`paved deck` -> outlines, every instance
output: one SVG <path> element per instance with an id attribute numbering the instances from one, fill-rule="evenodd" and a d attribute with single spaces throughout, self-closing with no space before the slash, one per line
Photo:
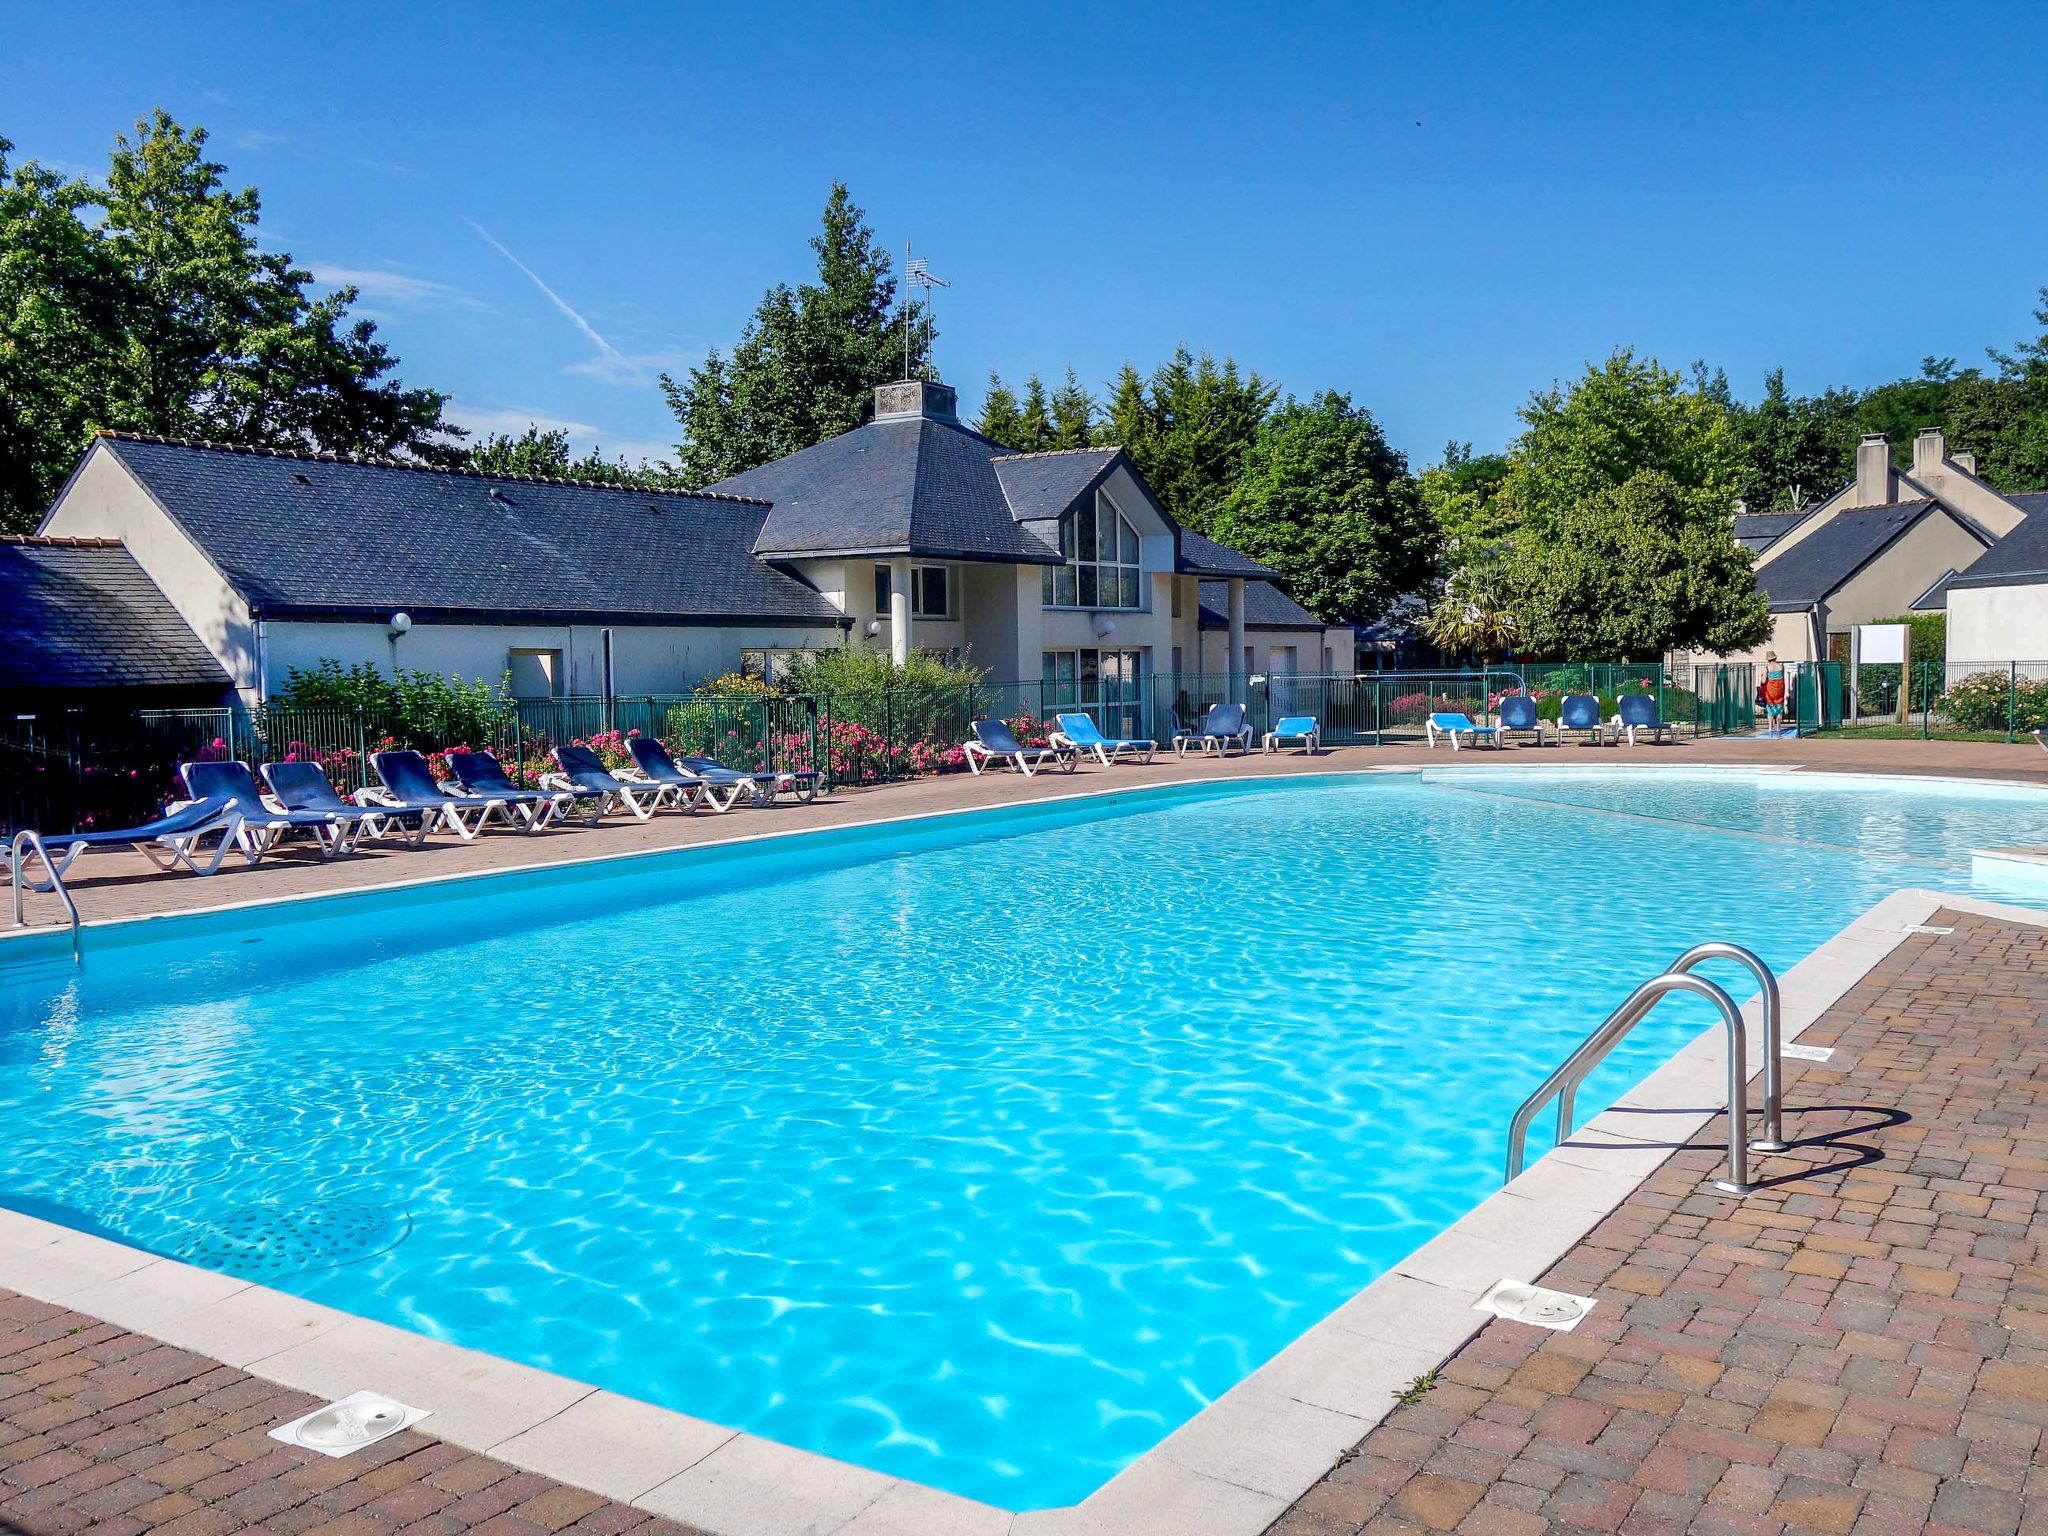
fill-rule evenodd
<path id="1" fill-rule="evenodd" d="M 1404 1536 L 1443 1530 L 1479 1536 L 1812 1536 L 2035 1536 L 2048 1530 L 2048 1268 L 2041 1191 L 2048 1186 L 2048 931 L 1946 913 L 1931 920 L 1956 932 L 1908 940 L 1800 1038 L 1838 1051 L 1833 1061 L 1788 1072 L 1788 1126 L 1801 1145 L 1761 1167 L 1770 1187 L 1742 1202 L 1702 1191 L 1718 1162 L 1711 1131 L 1672 1159 L 1544 1278 L 1553 1287 L 1597 1297 L 1600 1305 L 1569 1335 L 1494 1320 L 1442 1368 L 1432 1389 L 1394 1413 L 1272 1527 L 1271 1536 Z"/>
<path id="2" fill-rule="evenodd" d="M 946 775 L 836 794 L 813 805 L 688 816 L 666 813 L 644 824 L 617 817 L 598 828 L 569 826 L 530 836 L 496 830 L 466 845 L 443 833 L 418 850 L 371 842 L 357 855 L 328 864 L 305 851 L 286 849 L 252 868 L 235 855 L 210 879 L 158 873 L 139 853 L 85 854 L 67 879 L 86 921 L 93 921 L 660 848 L 683 847 L 765 832 L 863 824 L 888 818 L 1097 792 L 1114 787 L 1222 776 L 1350 771 L 1362 768 L 1588 764 L 1792 764 L 1822 770 L 2048 782 L 2048 754 L 2031 745 L 1907 741 L 1709 739 L 1657 746 L 1529 748 L 1454 753 L 1417 745 L 1335 748 L 1312 759 L 1295 752 L 1230 759 L 1162 757 L 1151 765 L 1128 764 L 1022 779 L 1012 773 Z M 54 896 L 29 896 L 31 925 L 61 924 L 64 915 Z"/>
<path id="3" fill-rule="evenodd" d="M 542 1536 L 559 1530 L 597 1536 L 701 1536 L 683 1526 L 440 1442 L 417 1430 L 404 1431 L 348 1458 L 329 1459 L 270 1440 L 266 1431 L 320 1406 L 317 1399 L 55 1305 L 0 1291 L 0 1531 L 30 1536 L 141 1536 L 223 1536 L 246 1531 L 288 1536 L 463 1536 Z"/>

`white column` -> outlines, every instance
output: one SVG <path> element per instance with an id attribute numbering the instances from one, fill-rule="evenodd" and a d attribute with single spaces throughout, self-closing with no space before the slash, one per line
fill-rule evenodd
<path id="1" fill-rule="evenodd" d="M 908 662 L 911 648 L 911 561 L 906 557 L 893 560 L 890 565 L 889 595 L 890 599 L 891 654 L 893 662 L 899 666 Z"/>
<path id="2" fill-rule="evenodd" d="M 1230 681 L 1230 699 L 1226 702 L 1241 703 L 1246 702 L 1242 697 L 1245 662 L 1245 581 L 1241 578 L 1231 578 L 1228 582 L 1228 639 L 1229 653 L 1227 671 Z"/>

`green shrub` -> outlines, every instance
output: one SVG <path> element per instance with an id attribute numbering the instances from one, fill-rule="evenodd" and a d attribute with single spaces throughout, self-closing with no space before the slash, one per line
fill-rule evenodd
<path id="1" fill-rule="evenodd" d="M 372 664 L 363 662 L 345 670 L 337 659 L 323 658 L 311 669 L 288 668 L 284 685 L 272 701 L 286 708 L 341 708 L 380 712 L 390 709 L 393 701 L 392 683 Z"/>
<path id="2" fill-rule="evenodd" d="M 2048 729 L 2048 680 L 2020 679 L 2015 684 L 2008 671 L 1986 671 L 1968 675 L 1950 686 L 1937 701 L 1936 709 L 1954 725 L 1970 731 L 2005 731 L 2009 725 L 2018 730 Z"/>

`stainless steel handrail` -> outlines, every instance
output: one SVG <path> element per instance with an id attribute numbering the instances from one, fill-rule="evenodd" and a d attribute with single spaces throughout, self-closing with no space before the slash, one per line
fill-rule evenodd
<path id="1" fill-rule="evenodd" d="M 1665 995 L 1681 991 L 1706 998 L 1720 1012 L 1727 1036 L 1728 1060 L 1729 1178 L 1715 1181 L 1717 1187 L 1739 1196 L 1752 1191 L 1747 1175 L 1747 1036 L 1741 1010 L 1725 990 L 1713 982 L 1674 967 L 1642 984 L 1520 1105 L 1511 1122 L 1506 1174 L 1510 1182 L 1523 1171 L 1527 1131 L 1536 1114 L 1552 1097 L 1560 1097 L 1557 1141 L 1561 1143 L 1570 1135 L 1571 1092 Z M 1716 947 L 1703 945 L 1680 959 L 1695 964 L 1707 958 L 1737 958 L 1732 955 L 1698 953 Z"/>
<path id="2" fill-rule="evenodd" d="M 1764 1097 L 1762 1135 L 1748 1141 L 1751 1151 L 1782 1152 L 1789 1146 L 1782 1138 L 1782 1015 L 1779 986 L 1772 971 L 1752 950 L 1726 941 L 1710 941 L 1693 946 L 1671 963 L 1662 974 L 1687 974 L 1709 960 L 1726 959 L 1744 965 L 1756 976 L 1760 988 L 1763 1060 L 1762 1079 Z M 1564 1141 L 1572 1129 L 1575 1090 L 1597 1063 L 1565 1084 L 1560 1097 L 1558 1141 Z"/>
<path id="3" fill-rule="evenodd" d="M 74 963 L 82 965 L 81 918 L 74 900 L 50 859 L 40 834 L 26 829 L 16 834 L 10 848 L 10 877 L 12 888 L 14 926 L 26 927 L 24 900 L 24 872 L 26 856 L 32 849 L 46 871 L 49 886 L 59 897 L 67 911 L 70 923 Z"/>

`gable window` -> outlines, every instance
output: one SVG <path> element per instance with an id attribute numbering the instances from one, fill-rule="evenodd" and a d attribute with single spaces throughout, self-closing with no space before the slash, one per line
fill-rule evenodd
<path id="1" fill-rule="evenodd" d="M 948 619 L 954 616 L 951 602 L 952 586 L 949 566 L 916 565 L 911 568 L 910 594 L 912 618 Z M 882 618 L 890 615 L 890 566 L 878 562 L 875 567 L 875 613 Z"/>
<path id="2" fill-rule="evenodd" d="M 1046 608 L 1140 609 L 1142 588 L 1137 531 L 1104 492 L 1098 490 L 1091 504 L 1068 509 L 1059 521 L 1059 548 L 1067 564 L 1043 569 L 1042 602 Z"/>

